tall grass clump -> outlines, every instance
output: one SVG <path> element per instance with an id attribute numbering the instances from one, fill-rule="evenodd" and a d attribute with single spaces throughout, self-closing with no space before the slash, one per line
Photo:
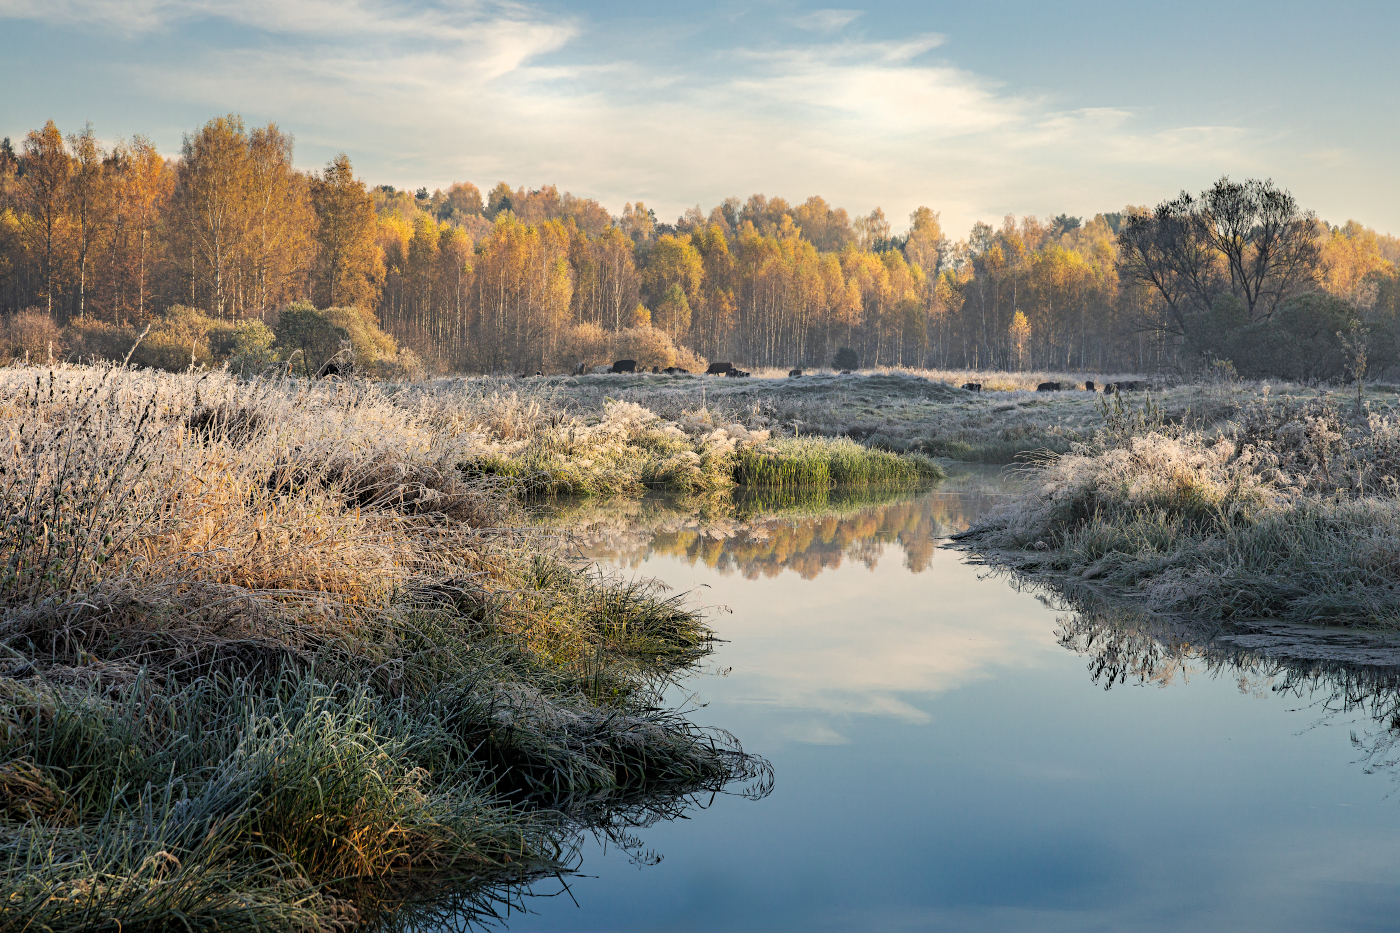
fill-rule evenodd
<path id="1" fill-rule="evenodd" d="M 738 451 L 734 477 L 740 486 L 773 488 L 802 487 L 826 488 L 847 485 L 874 485 L 907 486 L 944 478 L 945 474 L 934 461 L 920 455 L 901 455 L 865 446 L 845 438 L 804 438 L 778 438 L 760 445 L 747 446 Z"/>
<path id="2" fill-rule="evenodd" d="M 580 415 L 565 411 L 565 399 L 539 394 L 530 397 L 515 391 L 493 390 L 476 396 L 440 396 L 433 400 L 444 421 L 467 421 L 483 431 L 475 448 L 459 465 L 463 471 L 502 479 L 521 495 L 601 496 L 639 493 L 647 489 L 710 494 L 737 486 L 788 485 L 834 486 L 843 483 L 907 483 L 940 478 L 938 467 L 925 457 L 872 450 L 845 438 L 796 438 L 776 436 L 771 429 L 753 428 L 710 407 L 686 408 L 668 419 L 632 401 L 604 400 L 600 414 Z"/>
<path id="3" fill-rule="evenodd" d="M 1166 423 L 1154 407 L 1104 406 L 1104 425 L 1092 442 L 1077 445 L 1072 453 L 1046 460 L 1033 472 L 1028 493 L 969 530 L 961 540 L 1014 567 L 1053 571 L 1130 589 L 1154 609 L 1235 622 L 1273 620 L 1395 628 L 1400 620 L 1400 421 L 1384 413 L 1344 411 L 1333 398 L 1270 399 L 1265 393 L 1244 407 L 1238 420 L 1214 436 Z"/>
<path id="4" fill-rule="evenodd" d="M 762 794 L 768 771 L 724 732 L 698 729 L 659 700 L 667 682 L 707 653 L 713 635 L 694 609 L 652 584 L 624 582 L 578 568 L 522 523 L 504 483 L 467 468 L 491 443 L 485 422 L 370 385 L 235 380 L 222 373 L 167 374 L 108 367 L 0 368 L 0 905 L 2 929 L 350 929 L 419 890 L 453 890 L 487 904 L 494 888 L 567 867 L 580 826 L 621 827 L 744 780 Z"/>

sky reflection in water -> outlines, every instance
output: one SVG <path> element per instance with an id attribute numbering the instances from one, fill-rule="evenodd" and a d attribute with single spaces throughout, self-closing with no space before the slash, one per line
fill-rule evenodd
<path id="1" fill-rule="evenodd" d="M 568 896 L 528 900 L 533 915 L 510 917 L 511 931 L 772 930 L 1390 930 L 1400 915 L 1400 806 L 1384 728 L 1363 712 L 1328 712 L 1330 689 L 1278 692 L 1279 672 L 1267 662 L 1245 667 L 1191 650 L 1161 664 L 1130 657 L 1128 683 L 1103 689 L 1108 675 L 1090 676 L 1095 661 L 1058 643 L 1078 620 L 935 544 L 995 500 L 996 477 L 974 473 L 931 493 L 862 508 L 847 501 L 825 516 L 811 502 L 783 516 L 726 508 L 698 518 L 657 501 L 596 507 L 568 516 L 604 565 L 659 578 L 708 605 L 729 607 L 713 618 L 723 643 L 704 672 L 683 685 L 700 704 L 695 720 L 727 729 L 774 765 L 777 789 L 763 801 L 720 798 L 708 809 L 639 834 L 662 862 L 640 867 L 621 852 L 590 844 Z M 1363 761 L 1374 747 L 1379 768 Z"/>

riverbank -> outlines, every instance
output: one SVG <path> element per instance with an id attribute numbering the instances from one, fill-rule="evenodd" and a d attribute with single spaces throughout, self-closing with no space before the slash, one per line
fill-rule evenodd
<path id="1" fill-rule="evenodd" d="M 1372 399 L 1368 409 L 1358 412 L 1355 402 L 1320 393 L 1272 394 L 1265 389 L 1240 400 L 1238 415 L 1215 429 L 1169 422 L 1157 406 L 1115 405 L 1092 440 L 1075 445 L 1069 454 L 1048 458 L 1028 476 L 1028 493 L 991 514 L 959 538 L 990 561 L 1022 571 L 1058 574 L 1130 595 L 1151 611 L 1233 623 L 1323 624 L 1400 629 L 1400 484 L 1400 420 L 1395 397 Z"/>
<path id="2" fill-rule="evenodd" d="M 476 410 L 365 386 L 236 381 L 220 373 L 176 375 L 90 367 L 0 369 L 0 502 L 0 893 L 7 927 L 22 929 L 343 929 L 418 890 L 472 890 L 564 869 L 580 827 L 615 828 L 744 782 L 761 794 L 768 771 L 725 733 L 698 728 L 658 701 L 664 685 L 707 653 L 713 636 L 696 609 L 653 586 L 590 574 L 559 555 L 553 540 L 524 525 L 508 482 L 468 467 L 501 443 L 476 413 L 503 410 L 500 398 Z"/>

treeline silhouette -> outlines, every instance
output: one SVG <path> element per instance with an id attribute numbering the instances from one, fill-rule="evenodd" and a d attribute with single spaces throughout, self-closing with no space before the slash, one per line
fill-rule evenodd
<path id="1" fill-rule="evenodd" d="M 1351 221 L 1336 227 L 1319 220 L 1270 182 L 1222 180 L 1205 193 L 1083 218 L 1005 217 L 998 227 L 979 222 L 959 241 L 944 234 L 938 211 L 920 206 L 898 232 L 880 208 L 856 217 L 814 195 L 799 204 L 757 194 L 662 222 L 639 200 L 615 216 L 598 203 L 548 186 L 533 190 L 501 183 L 485 192 L 465 181 L 431 193 L 366 185 L 343 154 L 315 173 L 293 167 L 293 139 L 274 124 L 250 129 L 235 115 L 216 118 L 186 137 L 177 158 L 166 158 L 143 136 L 104 144 L 90 126 L 66 136 L 51 122 L 0 149 L 0 352 L 122 357 L 150 324 L 138 361 L 165 366 L 223 362 L 258 365 L 297 354 L 308 373 L 351 345 L 360 361 L 446 372 L 565 371 L 623 356 L 661 367 L 730 359 L 751 366 L 824 366 L 844 347 L 864 366 L 1107 371 L 1219 371 L 1319 380 L 1379 371 L 1397 362 L 1400 242 Z"/>

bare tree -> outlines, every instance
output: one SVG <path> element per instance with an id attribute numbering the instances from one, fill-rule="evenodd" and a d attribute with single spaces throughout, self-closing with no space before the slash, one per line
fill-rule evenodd
<path id="1" fill-rule="evenodd" d="M 1253 320 L 1268 319 L 1282 301 L 1315 283 L 1320 257 L 1314 213 L 1301 211 L 1290 192 L 1278 188 L 1270 181 L 1248 180 L 1238 184 L 1223 176 L 1213 187 L 1196 197 L 1185 192 L 1147 212 L 1131 214 L 1118 233 L 1120 278 L 1147 286 L 1158 293 L 1168 309 L 1167 331 L 1181 336 L 1188 316 L 1209 309 L 1226 290 L 1243 302 Z"/>
<path id="2" fill-rule="evenodd" d="M 1316 218 L 1312 211 L 1302 212 L 1290 192 L 1276 188 L 1271 181 L 1248 180 L 1236 184 L 1223 176 L 1211 189 L 1201 195 L 1195 216 L 1209 245 L 1225 259 L 1229 269 L 1232 292 L 1244 302 L 1253 320 L 1269 319 L 1281 301 L 1315 283 L 1321 252 L 1316 233 Z"/>
<path id="3" fill-rule="evenodd" d="M 1224 281 L 1218 256 L 1204 237 L 1202 227 L 1195 219 L 1195 199 L 1184 191 L 1179 197 L 1162 203 L 1153 211 L 1130 214 L 1117 235 L 1119 251 L 1119 275 L 1124 282 L 1144 285 L 1157 292 L 1166 306 L 1167 319 L 1161 326 L 1178 337 L 1184 333 L 1186 320 L 1191 314 L 1208 309 L 1223 289 Z"/>

